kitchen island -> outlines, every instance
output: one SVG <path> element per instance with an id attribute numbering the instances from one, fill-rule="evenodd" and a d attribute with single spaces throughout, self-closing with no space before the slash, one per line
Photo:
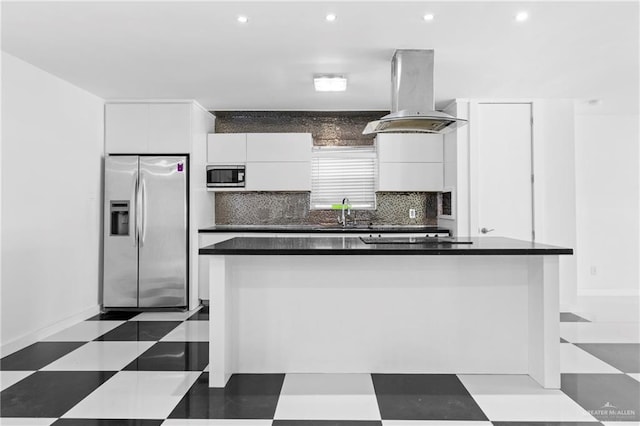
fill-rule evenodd
<path id="1" fill-rule="evenodd" d="M 558 256 L 573 254 L 571 249 L 504 238 L 492 237 L 399 244 L 378 243 L 366 244 L 362 239 L 344 236 L 331 238 L 236 238 L 200 249 L 200 255 L 209 256 L 209 280 L 211 300 L 210 338 L 210 387 L 223 387 L 232 373 L 427 373 L 528 374 L 546 388 L 560 388 L 559 341 Z"/>

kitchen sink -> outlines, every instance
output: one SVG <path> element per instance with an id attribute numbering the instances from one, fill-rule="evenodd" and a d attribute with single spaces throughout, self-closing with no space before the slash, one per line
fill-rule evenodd
<path id="1" fill-rule="evenodd" d="M 340 225 L 322 225 L 314 227 L 313 229 L 318 230 L 329 230 L 334 231 L 351 230 L 355 229 L 356 230 L 364 230 L 379 229 L 382 227 L 374 226 L 370 226 L 366 224 L 360 225 L 348 225 L 344 227 Z"/>

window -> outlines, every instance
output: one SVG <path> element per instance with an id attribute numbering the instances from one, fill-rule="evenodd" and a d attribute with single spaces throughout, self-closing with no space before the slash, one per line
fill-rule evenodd
<path id="1" fill-rule="evenodd" d="M 349 203 L 354 209 L 371 210 L 376 209 L 376 198 L 375 194 L 377 174 L 377 164 L 376 151 L 374 145 L 364 147 L 314 147 L 312 154 L 312 172 L 311 209 L 330 209 L 333 204 L 340 204 L 345 197 L 349 199 Z"/>

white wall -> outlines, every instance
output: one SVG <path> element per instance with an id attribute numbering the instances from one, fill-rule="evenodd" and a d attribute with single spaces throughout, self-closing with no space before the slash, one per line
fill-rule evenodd
<path id="1" fill-rule="evenodd" d="M 2 243 L 2 270 L 1 341 L 3 355 L 44 336 L 68 323 L 98 311 L 101 184 L 101 158 L 103 151 L 103 100 L 23 61 L 3 52 L 2 57 Z"/>
<path id="2" fill-rule="evenodd" d="M 592 115 L 582 114 L 576 116 L 576 162 L 578 293 L 584 295 L 596 294 L 617 295 L 639 294 L 640 278 L 638 268 L 640 261 L 639 228 L 640 213 L 639 206 L 639 115 Z"/>

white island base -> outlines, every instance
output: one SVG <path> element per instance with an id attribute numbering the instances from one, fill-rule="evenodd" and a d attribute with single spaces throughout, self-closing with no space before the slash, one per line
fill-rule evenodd
<path id="1" fill-rule="evenodd" d="M 224 387 L 233 373 L 440 373 L 473 374 L 528 374 L 545 388 L 559 388 L 559 326 L 558 255 L 436 255 L 210 255 L 210 387 Z"/>

